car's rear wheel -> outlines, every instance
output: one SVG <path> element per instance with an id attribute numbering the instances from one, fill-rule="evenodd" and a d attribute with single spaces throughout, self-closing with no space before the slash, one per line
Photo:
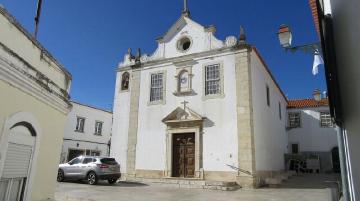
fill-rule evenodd
<path id="1" fill-rule="evenodd" d="M 108 179 L 108 183 L 111 184 L 112 184 L 116 183 L 117 179 Z"/>
<path id="2" fill-rule="evenodd" d="M 65 179 L 63 170 L 59 169 L 58 172 L 57 177 L 57 181 L 60 182 L 64 181 L 64 177 Z"/>
<path id="3" fill-rule="evenodd" d="M 95 172 L 89 172 L 87 176 L 87 180 L 88 184 L 93 185 L 97 184 L 98 180 L 97 176 Z"/>

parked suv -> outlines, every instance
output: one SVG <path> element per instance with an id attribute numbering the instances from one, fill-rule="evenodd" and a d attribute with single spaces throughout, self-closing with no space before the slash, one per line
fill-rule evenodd
<path id="1" fill-rule="evenodd" d="M 62 182 L 66 179 L 71 180 L 87 180 L 88 184 L 93 185 L 97 184 L 98 180 L 107 180 L 111 184 L 115 183 L 121 176 L 120 170 L 120 166 L 114 158 L 93 156 L 80 156 L 73 159 L 67 163 L 61 164 L 59 166 L 57 180 L 58 182 Z"/>

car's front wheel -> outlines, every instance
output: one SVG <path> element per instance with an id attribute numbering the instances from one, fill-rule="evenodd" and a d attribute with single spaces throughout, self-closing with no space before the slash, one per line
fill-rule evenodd
<path id="1" fill-rule="evenodd" d="M 64 174 L 63 170 L 59 169 L 58 172 L 57 177 L 57 181 L 60 182 L 64 181 Z"/>
<path id="2" fill-rule="evenodd" d="M 97 175 L 96 176 L 95 172 L 89 172 L 87 176 L 87 178 L 88 184 L 93 185 L 97 184 L 98 180 Z"/>
<path id="3" fill-rule="evenodd" d="M 112 184 L 116 183 L 117 179 L 108 179 L 108 183 L 111 184 Z"/>

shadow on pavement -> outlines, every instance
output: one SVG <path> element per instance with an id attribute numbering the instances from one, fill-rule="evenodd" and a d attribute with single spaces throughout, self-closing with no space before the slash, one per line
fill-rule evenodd
<path id="1" fill-rule="evenodd" d="M 120 181 L 114 184 L 110 184 L 106 181 L 99 181 L 98 184 L 94 185 L 94 187 L 99 186 L 119 187 L 141 187 L 148 186 L 148 184 L 146 184 L 138 182 Z M 85 181 L 67 181 L 64 183 L 69 183 L 78 184 L 87 185 L 91 186 Z"/>

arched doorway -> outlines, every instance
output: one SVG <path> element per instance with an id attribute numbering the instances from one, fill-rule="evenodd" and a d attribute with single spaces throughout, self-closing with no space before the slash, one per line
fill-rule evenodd
<path id="1" fill-rule="evenodd" d="M 340 164 L 339 155 L 339 151 L 338 147 L 335 147 L 331 150 L 332 156 L 333 171 L 336 173 L 340 173 Z"/>
<path id="2" fill-rule="evenodd" d="M 2 170 L 0 180 L 0 200 L 7 201 L 21 201 L 25 199 L 26 186 L 30 173 L 30 168 L 35 146 L 36 136 L 36 132 L 33 126 L 28 122 L 23 121 L 15 123 L 11 126 L 7 136 L 7 143 L 5 144 L 6 150 L 4 153 L 4 162 L 2 165 Z"/>

